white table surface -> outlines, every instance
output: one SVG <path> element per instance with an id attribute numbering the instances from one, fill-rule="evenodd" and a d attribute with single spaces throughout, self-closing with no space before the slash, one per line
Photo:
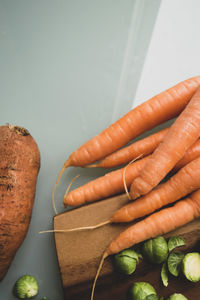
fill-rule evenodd
<path id="1" fill-rule="evenodd" d="M 200 41 L 199 37 L 200 21 L 199 15 L 200 3 L 198 0 L 162 0 L 149 47 L 142 73 L 133 104 L 135 106 L 154 95 L 171 86 L 185 79 L 193 76 L 200 75 Z"/>

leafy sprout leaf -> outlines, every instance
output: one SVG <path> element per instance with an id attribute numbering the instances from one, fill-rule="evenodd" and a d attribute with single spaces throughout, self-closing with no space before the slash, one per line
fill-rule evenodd
<path id="1" fill-rule="evenodd" d="M 163 265 L 162 264 L 161 275 L 161 279 L 164 286 L 167 287 L 168 285 L 168 273 L 167 264 L 165 261 Z"/>
<path id="2" fill-rule="evenodd" d="M 178 252 L 174 252 L 170 254 L 167 261 L 168 267 L 169 272 L 173 275 L 176 276 L 178 276 L 181 269 L 181 264 L 184 257 L 184 253 L 180 252 L 176 251 Z"/>
<path id="3" fill-rule="evenodd" d="M 170 252 L 177 247 L 184 246 L 186 243 L 184 239 L 185 238 L 183 238 L 179 236 L 174 236 L 170 238 L 168 242 L 168 246 L 169 252 Z"/>

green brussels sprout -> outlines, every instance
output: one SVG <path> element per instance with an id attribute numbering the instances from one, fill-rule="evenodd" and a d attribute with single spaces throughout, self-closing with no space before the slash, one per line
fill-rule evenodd
<path id="1" fill-rule="evenodd" d="M 188 280 L 192 282 L 198 282 L 200 279 L 200 254 L 197 252 L 193 252 L 191 253 L 187 253 L 183 259 L 182 262 L 182 269 L 183 273 Z"/>
<path id="2" fill-rule="evenodd" d="M 144 299 L 147 300 L 159 300 L 158 296 L 154 294 L 152 294 L 148 296 Z"/>
<path id="3" fill-rule="evenodd" d="M 168 255 L 168 245 L 164 237 L 160 236 L 149 240 L 144 243 L 142 249 L 144 257 L 150 262 L 153 263 L 159 264 L 163 262 L 167 259 Z"/>
<path id="4" fill-rule="evenodd" d="M 150 284 L 146 282 L 136 282 L 129 288 L 127 298 L 129 300 L 146 300 L 147 296 L 154 295 L 156 295 L 156 292 L 153 286 Z"/>
<path id="5" fill-rule="evenodd" d="M 171 295 L 167 300 L 187 300 L 187 298 L 183 295 L 179 293 L 175 293 Z"/>
<path id="6" fill-rule="evenodd" d="M 126 249 L 119 253 L 114 256 L 114 263 L 117 270 L 118 271 L 124 274 L 130 275 L 131 274 L 135 271 L 137 263 L 139 259 L 139 257 L 137 253 L 133 250 L 129 249 Z"/>
<path id="7" fill-rule="evenodd" d="M 20 299 L 30 299 L 37 295 L 38 293 L 38 284 L 34 276 L 28 275 L 22 275 L 16 282 L 14 288 L 14 292 L 17 298 L 18 297 Z"/>

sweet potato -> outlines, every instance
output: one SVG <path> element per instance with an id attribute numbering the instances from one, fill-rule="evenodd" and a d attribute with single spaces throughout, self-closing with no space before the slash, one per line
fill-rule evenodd
<path id="1" fill-rule="evenodd" d="M 7 272 L 10 265 L 18 249 L 22 243 L 27 233 L 29 227 L 35 195 L 37 178 L 40 167 L 40 153 L 37 144 L 27 130 L 18 126 L 6 125 L 4 126 L 0 126 L 0 280 L 2 280 Z"/>

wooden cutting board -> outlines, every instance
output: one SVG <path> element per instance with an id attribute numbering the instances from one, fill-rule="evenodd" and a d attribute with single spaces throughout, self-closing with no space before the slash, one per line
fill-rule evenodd
<path id="1" fill-rule="evenodd" d="M 61 275 L 65 298 L 67 300 L 90 300 L 91 287 L 103 252 L 110 241 L 130 224 L 114 225 L 107 225 L 99 229 L 64 233 L 55 233 L 55 239 L 57 254 Z M 135 272 L 129 276 L 123 276 L 114 271 L 112 257 L 108 257 L 104 263 L 102 271 L 97 283 L 94 300 L 108 300 L 112 299 L 119 300 L 126 299 L 126 294 L 129 286 L 136 281 L 147 281 L 153 285 L 157 291 L 158 295 L 166 297 L 175 292 L 182 292 L 190 300 L 196 300 L 200 299 L 200 287 L 199 283 L 192 283 L 188 281 L 182 276 L 178 278 L 171 276 L 169 278 L 169 284 L 167 288 L 162 285 L 160 278 L 160 274 L 161 266 L 150 265 L 143 260 L 139 264 Z M 94 225 L 109 219 L 113 212 L 129 201 L 125 195 L 121 195 L 78 208 L 58 215 L 54 217 L 54 229 L 63 229 Z M 181 251 L 199 251 L 200 247 L 200 221 L 197 220 L 165 236 L 180 235 L 186 239 L 186 246 L 180 248 Z"/>

